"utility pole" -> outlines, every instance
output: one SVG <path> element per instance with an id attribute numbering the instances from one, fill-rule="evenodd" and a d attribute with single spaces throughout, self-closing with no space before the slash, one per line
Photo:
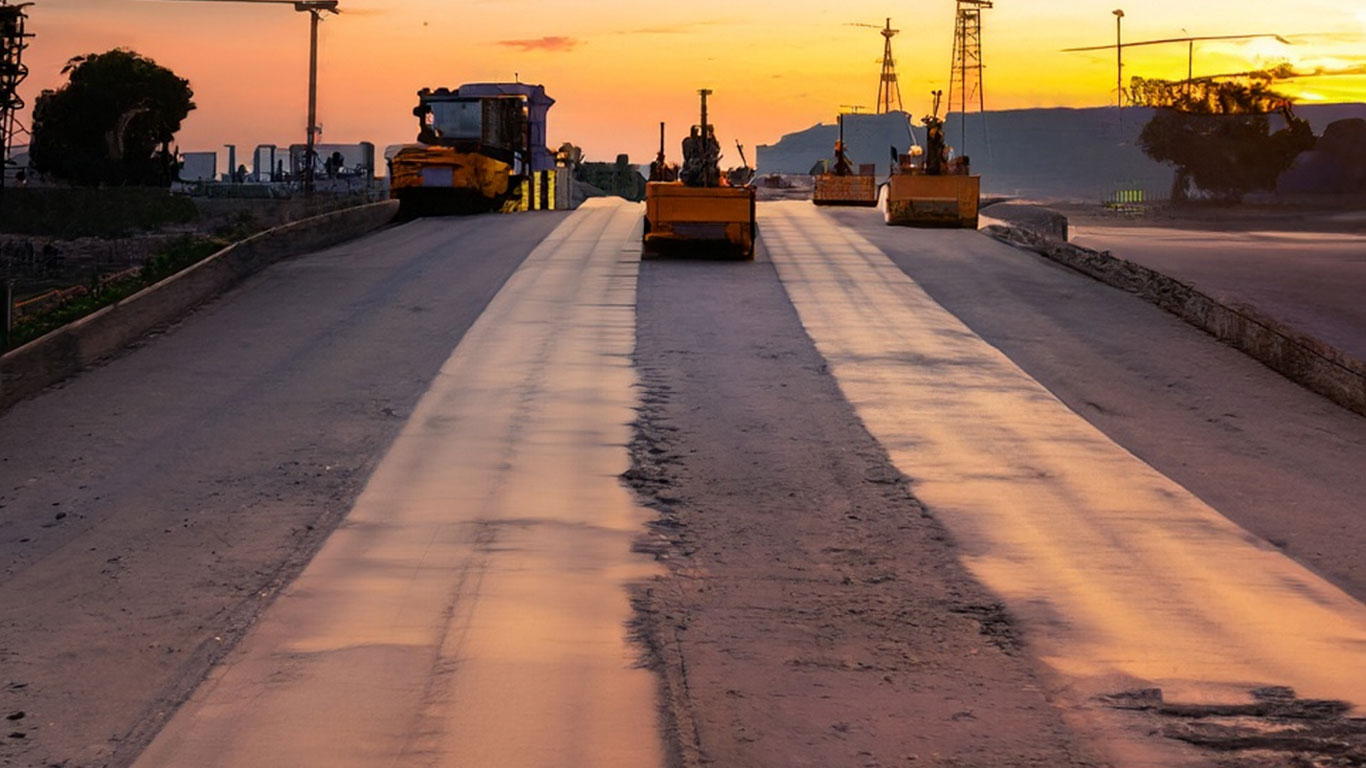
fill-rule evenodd
<path id="1" fill-rule="evenodd" d="M 1122 75 L 1123 65 L 1122 21 L 1125 16 L 1123 9 L 1117 9 L 1112 12 L 1116 16 L 1117 32 L 1117 40 L 1116 44 L 1117 58 L 1117 106 L 1122 110 L 1124 104 L 1123 73 Z"/>
<path id="2" fill-rule="evenodd" d="M 1188 41 L 1188 73 L 1186 81 L 1186 95 L 1189 99 L 1193 77 L 1193 59 L 1194 39 Z"/>
<path id="3" fill-rule="evenodd" d="M 310 48 L 307 137 L 305 161 L 306 165 L 304 188 L 305 196 L 312 196 L 314 189 L 315 148 L 317 127 L 316 112 L 318 30 L 321 10 L 317 8 L 307 8 L 310 15 Z M 296 9 L 302 7 L 296 4 Z"/>
<path id="4" fill-rule="evenodd" d="M 316 140 L 318 129 L 316 116 L 318 35 L 318 27 L 324 12 L 339 14 L 339 0 L 194 0 L 200 2 L 236 2 L 250 4 L 263 4 L 270 3 L 292 5 L 296 12 L 306 12 L 310 14 L 310 38 L 308 104 L 308 119 L 304 179 L 304 194 L 311 196 L 314 190 L 314 159 Z"/>

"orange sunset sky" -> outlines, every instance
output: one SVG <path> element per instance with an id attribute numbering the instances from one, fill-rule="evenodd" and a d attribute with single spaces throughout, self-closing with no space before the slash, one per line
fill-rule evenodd
<path id="1" fill-rule="evenodd" d="M 912 3 L 869 0 L 691 0 L 686 3 L 541 0 L 341 0 L 345 14 L 328 18 L 321 32 L 319 116 L 325 142 L 371 141 L 379 147 L 415 138 L 414 93 L 422 87 L 519 78 L 544 85 L 558 103 L 549 116 L 551 145 L 573 140 L 592 159 L 608 160 L 625 151 L 637 162 L 648 162 L 656 147 L 659 120 L 670 122 L 670 154 L 686 125 L 696 121 L 696 88 L 713 87 L 712 110 L 725 147 L 740 139 L 753 161 L 752 147 L 819 122 L 832 122 L 842 105 L 873 106 L 883 42 L 877 31 L 849 23 L 880 24 L 887 15 L 902 32 L 894 41 L 905 107 L 918 117 L 929 110 L 928 91 L 947 87 L 955 6 L 951 0 Z M 1301 68 L 1346 69 L 1366 65 L 1366 5 L 1356 0 L 1251 1 L 1247 0 L 1000 0 L 983 18 L 988 109 L 1040 106 L 1096 106 L 1114 102 L 1114 52 L 1060 53 L 1061 48 L 1114 42 L 1116 7 L 1125 8 L 1125 41 L 1180 36 L 1258 33 L 1297 35 L 1289 46 L 1270 40 L 1197 44 L 1195 74 L 1235 72 L 1287 60 Z M 33 72 L 20 91 L 31 105 L 40 90 L 61 84 L 60 66 L 73 55 L 129 46 L 190 79 L 198 106 L 178 135 L 181 150 L 212 150 L 233 142 L 243 154 L 258 143 L 300 143 L 304 138 L 307 70 L 307 17 L 284 5 L 136 0 L 38 0 L 28 13 L 35 38 L 25 56 Z M 1286 83 L 1283 88 L 1306 102 L 1366 101 L 1366 76 L 1340 75 Z M 1176 45 L 1127 50 L 1125 75 L 1184 78 L 1187 47 Z"/>

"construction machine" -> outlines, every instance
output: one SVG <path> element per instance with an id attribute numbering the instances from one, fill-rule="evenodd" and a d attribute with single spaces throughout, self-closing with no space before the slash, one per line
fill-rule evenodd
<path id="1" fill-rule="evenodd" d="M 837 119 L 839 136 L 836 142 L 834 162 L 826 173 L 819 174 L 814 177 L 813 204 L 821 205 L 877 206 L 879 186 L 875 173 L 862 173 L 872 168 L 861 168 L 857 174 L 852 163 L 847 156 L 844 138 L 844 115 L 840 114 Z"/>
<path id="2" fill-rule="evenodd" d="M 422 89 L 413 114 L 418 118 L 420 129 L 417 143 L 402 146 L 389 160 L 391 197 L 400 200 L 400 214 L 407 217 L 440 214 L 460 214 L 526 208 L 526 182 L 538 173 L 555 169 L 555 157 L 545 146 L 546 115 L 553 102 L 542 86 L 517 83 L 465 84 L 456 89 Z"/>
<path id="3" fill-rule="evenodd" d="M 942 92 L 934 91 L 934 113 L 922 119 L 926 129 L 926 142 L 923 152 L 917 155 L 915 146 L 909 154 L 901 155 L 888 181 L 885 214 L 886 222 L 891 225 L 927 227 L 946 227 L 977 228 L 980 194 L 980 177 L 971 175 L 969 158 L 965 156 L 950 159 L 950 149 L 946 143 L 943 120 L 938 117 Z"/>
<path id="4" fill-rule="evenodd" d="M 689 137 L 683 141 L 683 165 L 677 168 L 665 161 L 664 132 L 661 124 L 661 148 L 646 186 L 646 210 L 643 241 L 643 257 L 672 253 L 753 258 L 757 230 L 755 220 L 755 190 L 751 183 L 754 173 L 721 172 L 719 163 L 721 155 L 713 127 L 708 121 L 707 98 L 711 90 L 699 90 L 701 101 L 701 122 L 691 128 Z M 732 180 L 746 179 L 744 184 L 734 184 Z"/>

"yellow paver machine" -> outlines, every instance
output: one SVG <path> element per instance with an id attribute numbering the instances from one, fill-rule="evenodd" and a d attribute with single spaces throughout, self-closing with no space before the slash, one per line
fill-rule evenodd
<path id="1" fill-rule="evenodd" d="M 683 142 L 684 161 L 681 168 L 665 162 L 664 129 L 662 124 L 660 153 L 653 164 L 645 195 L 646 209 L 642 256 L 683 255 L 753 259 L 757 230 L 755 216 L 756 193 L 752 184 L 753 172 L 743 168 L 723 175 L 719 167 L 720 153 L 713 126 L 708 123 L 707 97 L 711 90 L 699 90 L 701 98 L 701 121 Z"/>
<path id="2" fill-rule="evenodd" d="M 529 206 L 528 182 L 537 182 L 555 167 L 555 159 L 545 146 L 546 114 L 554 102 L 540 85 L 517 83 L 477 83 L 463 85 L 456 89 L 422 89 L 415 112 L 420 128 L 418 143 L 401 146 L 389 162 L 391 196 L 399 200 L 404 217 L 506 210 L 526 210 Z"/>
<path id="3" fill-rule="evenodd" d="M 923 119 L 927 134 L 923 155 L 903 154 L 888 181 L 885 214 L 886 222 L 891 225 L 927 227 L 956 227 L 976 229 L 978 225 L 981 177 L 970 175 L 969 158 L 963 156 L 950 160 L 942 122 L 938 115 L 942 92 L 936 91 L 934 95 L 934 114 Z"/>
<path id="4" fill-rule="evenodd" d="M 844 114 L 838 116 L 839 137 L 835 146 L 834 162 L 828 173 L 815 175 L 813 185 L 813 204 L 825 206 L 876 206 L 878 202 L 879 185 L 872 165 L 862 168 L 856 173 L 853 164 L 847 157 L 844 139 Z"/>

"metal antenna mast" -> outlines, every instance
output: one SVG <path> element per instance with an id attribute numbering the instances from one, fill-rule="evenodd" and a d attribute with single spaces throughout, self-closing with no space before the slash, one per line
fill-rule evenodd
<path id="1" fill-rule="evenodd" d="M 296 11 L 310 13 L 310 50 L 307 135 L 304 180 L 304 189 L 307 196 L 314 192 L 314 175 L 316 135 L 319 131 L 316 117 L 318 26 L 324 12 L 336 14 L 340 12 L 338 8 L 339 0 L 198 0 L 218 2 L 237 2 L 249 4 L 264 4 L 269 3 L 293 5 Z"/>
<path id="2" fill-rule="evenodd" d="M 901 97 L 898 79 L 896 75 L 892 47 L 892 38 L 900 31 L 891 28 L 890 18 L 886 18 L 886 26 L 880 31 L 885 40 L 885 46 L 880 79 L 876 114 L 884 114 L 893 110 L 893 97 L 895 97 L 896 110 L 904 112 Z"/>
<path id="3" fill-rule="evenodd" d="M 851 26 L 875 29 L 885 38 L 884 56 L 878 61 L 882 64 L 875 113 L 883 114 L 894 109 L 904 111 L 900 91 L 898 78 L 895 71 L 895 65 L 891 40 L 901 31 L 891 28 L 889 17 L 883 26 L 861 23 L 846 23 L 845 26 Z"/>
<path id="4" fill-rule="evenodd" d="M 0 190 L 4 187 L 5 177 L 10 159 L 10 151 L 15 137 L 20 130 L 17 114 L 25 105 L 17 93 L 18 84 L 28 76 L 28 70 L 22 61 L 22 54 L 27 45 L 26 40 L 34 35 L 25 31 L 26 14 L 23 9 L 32 3 L 9 5 L 7 0 L 0 0 Z"/>
<path id="5" fill-rule="evenodd" d="M 953 58 L 947 107 L 952 112 L 957 97 L 960 116 L 961 138 L 958 154 L 966 154 L 966 120 L 969 103 L 975 99 L 978 103 L 979 113 L 984 114 L 983 66 L 981 48 L 981 10 L 993 8 L 992 0 L 957 0 L 956 27 Z"/>

